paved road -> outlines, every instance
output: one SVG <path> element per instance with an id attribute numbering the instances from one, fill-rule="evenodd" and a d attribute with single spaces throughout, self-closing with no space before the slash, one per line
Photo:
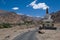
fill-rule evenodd
<path id="1" fill-rule="evenodd" d="M 13 39 L 14 40 L 37 40 L 35 35 L 38 30 L 32 30 L 34 31 L 29 31 L 25 33 L 23 33 L 23 34 L 18 36 Z"/>

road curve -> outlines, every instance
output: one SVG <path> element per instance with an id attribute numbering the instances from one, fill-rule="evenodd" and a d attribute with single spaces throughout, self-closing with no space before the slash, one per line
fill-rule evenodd
<path id="1" fill-rule="evenodd" d="M 37 40 L 35 35 L 37 30 L 32 30 L 34 31 L 29 31 L 24 33 L 21 35 L 19 35 L 12 40 Z"/>

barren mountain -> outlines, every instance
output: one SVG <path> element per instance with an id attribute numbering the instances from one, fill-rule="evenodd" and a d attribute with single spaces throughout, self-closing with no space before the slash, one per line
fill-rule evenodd
<path id="1" fill-rule="evenodd" d="M 0 12 L 0 23 L 4 22 L 7 23 L 13 23 L 20 22 L 21 21 L 21 17 L 15 13 L 13 12 L 1 11 Z"/>
<path id="2" fill-rule="evenodd" d="M 53 20 L 54 18 L 55 23 L 60 23 L 60 11 L 56 11 L 58 12 L 53 12 L 51 13 L 52 17 Z"/>
<path id="3" fill-rule="evenodd" d="M 14 12 L 11 12 L 0 10 L 0 23 L 23 23 L 25 21 L 32 21 L 37 22 L 35 21 L 40 21 L 40 18 L 35 17 L 31 17 L 24 15 L 19 15 Z"/>

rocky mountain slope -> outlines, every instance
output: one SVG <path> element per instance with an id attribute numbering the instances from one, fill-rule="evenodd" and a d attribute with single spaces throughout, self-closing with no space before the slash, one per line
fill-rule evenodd
<path id="1" fill-rule="evenodd" d="M 1 11 L 0 12 L 0 23 L 4 23 L 2 22 L 7 23 L 13 23 L 20 22 L 21 21 L 21 17 L 15 13 L 13 12 Z"/>
<path id="2" fill-rule="evenodd" d="M 52 17 L 52 18 L 55 22 L 56 23 L 60 23 L 60 11 L 55 12 L 51 13 Z"/>
<path id="3" fill-rule="evenodd" d="M 24 23 L 24 21 L 32 21 L 36 23 L 38 21 L 40 21 L 40 19 L 36 17 L 31 17 L 24 15 L 19 15 L 14 12 L 11 12 L 0 10 L 0 23 Z M 36 21 L 36 19 L 37 19 L 37 20 Z"/>

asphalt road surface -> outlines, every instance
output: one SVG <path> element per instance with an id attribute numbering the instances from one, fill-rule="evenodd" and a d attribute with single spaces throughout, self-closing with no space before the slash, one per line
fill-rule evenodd
<path id="1" fill-rule="evenodd" d="M 37 40 L 37 39 L 35 35 L 38 30 L 32 30 L 34 31 L 29 31 L 24 33 L 21 35 L 19 35 L 12 40 Z"/>

